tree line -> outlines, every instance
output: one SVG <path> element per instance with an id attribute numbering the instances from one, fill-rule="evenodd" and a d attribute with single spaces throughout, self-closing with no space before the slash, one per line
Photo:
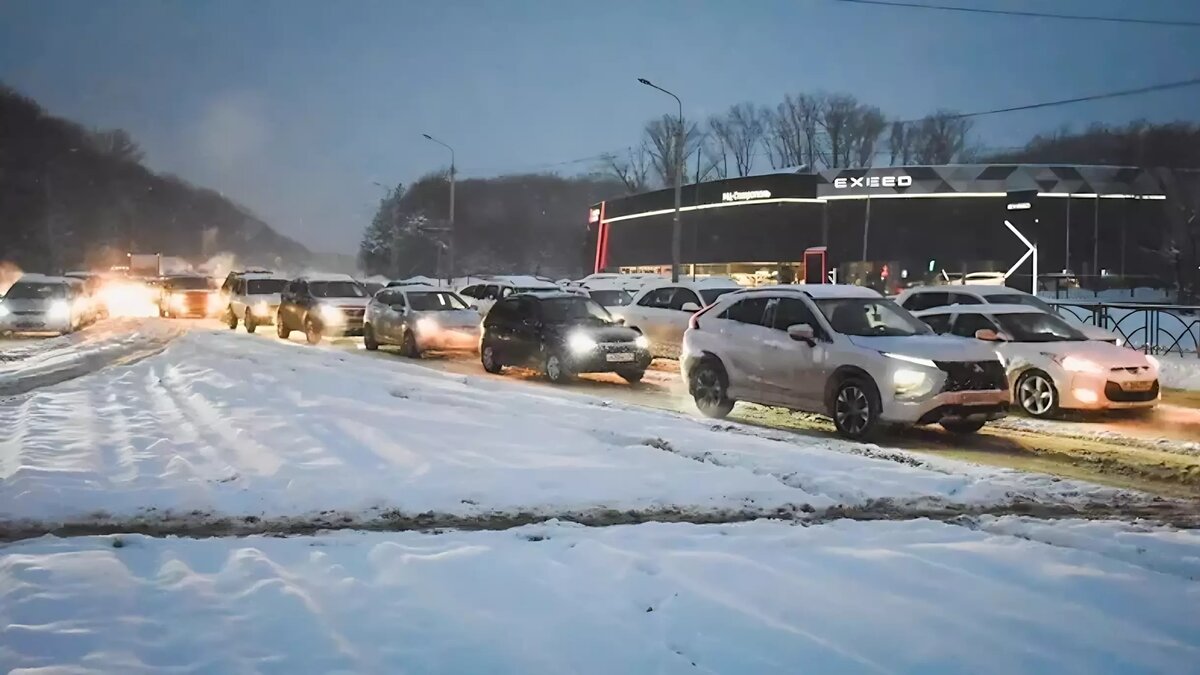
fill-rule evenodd
<path id="1" fill-rule="evenodd" d="M 621 181 L 630 194 L 673 184 L 678 156 L 683 158 L 682 176 L 685 183 L 762 173 L 764 169 L 805 168 L 810 169 L 867 167 L 879 164 L 897 165 L 965 163 L 977 160 L 983 150 L 971 141 L 972 119 L 950 110 L 937 110 L 918 120 L 889 120 L 881 110 L 848 94 L 802 93 L 787 96 L 775 106 L 762 106 L 747 102 L 735 104 L 724 112 L 699 121 L 667 115 L 646 122 L 639 141 L 622 152 L 605 154 L 601 159 L 601 171 Z M 681 152 L 676 155 L 676 145 L 681 143 Z"/>
<path id="2" fill-rule="evenodd" d="M 94 130 L 49 114 L 33 100 L 0 83 L 0 224 L 4 225 L 0 245 L 0 259 L 25 269 L 55 273 L 72 269 L 105 267 L 123 261 L 127 252 L 159 252 L 201 261 L 219 253 L 232 253 L 249 262 L 268 265 L 304 264 L 310 253 L 299 243 L 279 234 L 244 207 L 210 189 L 193 186 L 177 176 L 152 172 L 141 163 L 144 155 L 134 139 L 124 130 Z"/>

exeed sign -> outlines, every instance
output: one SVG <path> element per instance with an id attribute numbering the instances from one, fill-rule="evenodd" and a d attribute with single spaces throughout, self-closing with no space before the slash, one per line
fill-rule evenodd
<path id="1" fill-rule="evenodd" d="M 835 189 L 858 188 L 880 188 L 907 187 L 911 186 L 913 181 L 911 176 L 903 175 L 897 176 L 880 176 L 841 178 L 835 179 L 833 184 Z"/>
<path id="2" fill-rule="evenodd" d="M 755 190 L 751 191 L 742 191 L 722 192 L 722 202 L 733 202 L 750 200 L 767 199 L 771 198 L 771 192 L 768 190 Z"/>

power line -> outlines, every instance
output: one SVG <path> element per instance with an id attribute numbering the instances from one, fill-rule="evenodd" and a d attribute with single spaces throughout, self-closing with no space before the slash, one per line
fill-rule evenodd
<path id="1" fill-rule="evenodd" d="M 1013 10 L 978 8 L 888 0 L 835 0 L 839 2 L 901 8 L 981 14 L 1083 21 L 1179 27 L 1200 27 L 1200 21 L 1190 20 L 1173 20 L 1082 15 Z"/>

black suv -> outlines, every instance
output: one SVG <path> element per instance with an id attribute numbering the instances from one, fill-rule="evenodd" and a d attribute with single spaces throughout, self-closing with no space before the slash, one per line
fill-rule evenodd
<path id="1" fill-rule="evenodd" d="M 639 331 L 625 326 L 594 300 L 565 292 L 514 294 L 497 302 L 484 318 L 479 351 L 484 369 L 497 374 L 506 365 L 539 367 L 553 383 L 569 381 L 576 373 L 615 372 L 632 384 L 640 381 L 651 361 L 649 342 Z"/>
<path id="2" fill-rule="evenodd" d="M 283 291 L 275 323 L 278 336 L 287 340 L 293 330 L 302 330 L 309 344 L 318 344 L 324 336 L 362 336 L 363 330 L 364 314 L 369 297 L 362 285 L 348 276 L 340 276 L 300 277 L 289 282 Z"/>

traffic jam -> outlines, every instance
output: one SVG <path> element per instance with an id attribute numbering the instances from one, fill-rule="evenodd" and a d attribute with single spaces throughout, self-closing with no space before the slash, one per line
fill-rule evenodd
<path id="1" fill-rule="evenodd" d="M 496 375 L 512 369 L 559 386 L 605 372 L 633 385 L 656 373 L 642 397 L 664 387 L 685 391 L 697 412 L 716 419 L 729 415 L 738 402 L 824 416 L 841 436 L 862 441 L 902 427 L 937 425 L 951 435 L 968 435 L 1009 414 L 1052 419 L 1073 411 L 1148 410 L 1161 400 L 1157 359 L 1121 344 L 1121 338 L 1103 329 L 1066 322 L 1038 297 L 1004 286 L 964 284 L 914 287 L 891 299 L 859 286 L 837 284 L 744 286 L 730 278 L 712 277 L 671 281 L 659 275 L 601 273 L 574 280 L 502 275 L 467 278 L 452 286 L 430 278 L 368 282 L 343 274 L 288 275 L 250 267 L 215 277 L 196 273 L 143 276 L 123 270 L 53 277 L 24 274 L 8 291 L 0 305 L 0 333 L 67 334 L 108 316 L 217 320 L 231 329 L 255 333 L 261 328 L 286 341 L 296 335 L 311 345 L 390 352 L 443 367 L 449 363 Z"/>

